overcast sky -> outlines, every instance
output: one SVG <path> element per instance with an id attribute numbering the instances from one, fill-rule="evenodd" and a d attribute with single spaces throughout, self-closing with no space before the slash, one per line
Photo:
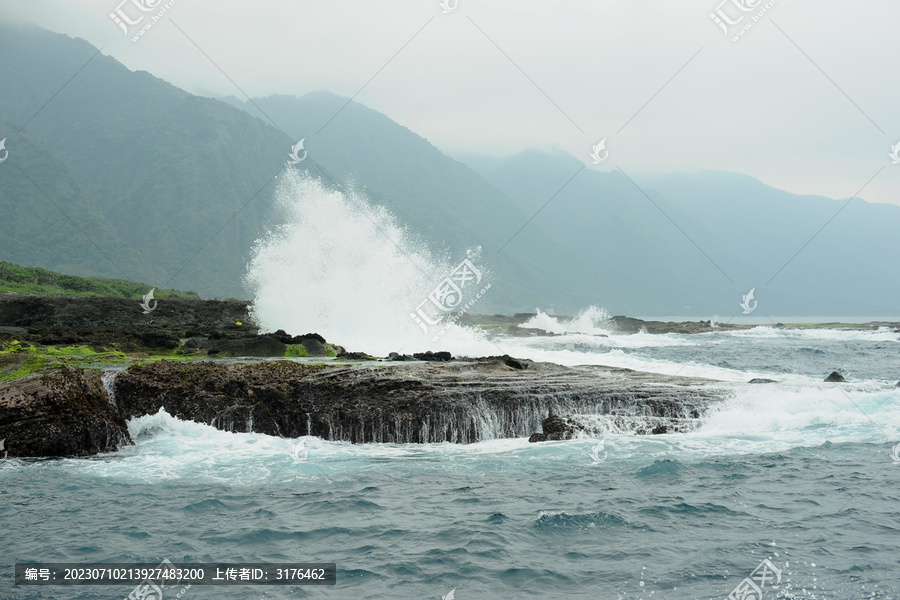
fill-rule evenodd
<path id="1" fill-rule="evenodd" d="M 215 97 L 305 93 L 321 89 L 352 97 L 428 139 L 447 154 L 482 153 L 505 157 L 526 148 L 562 148 L 589 163 L 591 146 L 606 137 L 610 160 L 596 168 L 612 169 L 617 166 L 630 173 L 716 169 L 746 173 L 786 190 L 844 198 L 854 195 L 874 176 L 859 196 L 870 201 L 900 203 L 900 167 L 887 156 L 900 139 L 900 80 L 898 76 L 900 1 L 878 0 L 851 3 L 832 0 L 722 0 L 597 0 L 563 3 L 529 0 L 444 0 L 456 8 L 444 14 L 439 1 L 179 0 L 136 43 L 109 17 L 118 7 L 133 20 L 144 14 L 131 3 L 157 4 L 155 0 L 59 0 L 0 0 L 0 16 L 34 22 L 51 30 L 86 39 L 133 70 L 145 70 L 192 93 Z M 719 6 L 727 19 L 745 18 L 726 34 L 709 16 Z M 775 4 L 735 43 L 730 38 L 769 4 Z"/>

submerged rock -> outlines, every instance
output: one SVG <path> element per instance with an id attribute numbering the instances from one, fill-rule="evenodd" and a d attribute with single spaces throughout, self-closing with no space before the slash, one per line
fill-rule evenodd
<path id="1" fill-rule="evenodd" d="M 776 383 L 776 380 L 769 379 L 765 378 L 753 378 L 747 383 L 754 384 L 761 384 Z"/>
<path id="2" fill-rule="evenodd" d="M 841 374 L 836 371 L 834 371 L 823 381 L 828 382 L 845 382 L 846 380 Z"/>
<path id="3" fill-rule="evenodd" d="M 113 451 L 132 443 L 124 419 L 110 402 L 97 371 L 62 367 L 45 373 L 0 383 L 0 439 L 5 439 L 5 447 L 9 457 L 84 456 Z"/>

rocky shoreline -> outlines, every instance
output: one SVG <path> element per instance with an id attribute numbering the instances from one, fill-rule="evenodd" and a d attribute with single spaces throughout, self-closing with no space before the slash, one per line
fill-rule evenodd
<path id="1" fill-rule="evenodd" d="M 82 456 L 112 451 L 131 443 L 125 420 L 166 410 L 170 415 L 227 430 L 293 437 L 309 435 L 348 442 L 467 443 L 496 438 L 527 437 L 533 442 L 568 439 L 578 435 L 600 435 L 613 431 L 649 434 L 684 432 L 696 428 L 707 409 L 727 392 L 716 382 L 602 367 L 566 367 L 508 357 L 455 358 L 444 352 L 374 358 L 359 352 L 350 353 L 314 333 L 290 335 L 282 331 L 260 335 L 251 320 L 247 302 L 170 298 L 148 315 L 142 314 L 135 301 L 110 298 L 70 298 L 2 294 L 0 300 L 0 436 L 8 457 Z M 668 325 L 616 316 L 615 325 L 625 331 L 709 331 L 709 323 Z M 511 329 L 532 315 L 492 316 L 480 322 Z M 226 356 L 261 357 L 268 360 L 237 362 L 217 359 Z M 302 357 L 324 357 L 318 363 Z"/>

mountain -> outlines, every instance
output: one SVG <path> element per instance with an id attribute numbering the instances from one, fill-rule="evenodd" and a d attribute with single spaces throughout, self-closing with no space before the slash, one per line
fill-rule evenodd
<path id="1" fill-rule="evenodd" d="M 260 232 L 270 204 L 271 180 L 283 167 L 292 142 L 276 129 L 221 101 L 193 96 L 145 72 L 132 72 L 84 41 L 40 29 L 0 24 L 0 121 L 10 156 L 0 167 L 0 210 L 4 216 L 0 258 L 85 275 L 105 275 L 153 282 L 160 287 L 192 288 L 207 296 L 245 296 L 241 280 L 250 248 Z M 314 160 L 302 166 L 314 168 Z"/>
<path id="2" fill-rule="evenodd" d="M 900 206 L 797 195 L 771 187 L 747 175 L 717 172 L 647 176 L 588 170 L 573 180 L 533 222 L 548 232 L 566 232 L 568 247 L 580 255 L 597 257 L 598 265 L 588 273 L 605 286 L 603 304 L 610 307 L 630 306 L 632 312 L 655 315 L 739 315 L 741 297 L 754 287 L 760 310 L 755 315 L 896 315 L 900 283 L 889 270 L 900 258 L 900 243 L 895 233 L 900 225 Z M 526 151 L 504 160 L 471 156 L 462 159 L 517 202 L 526 212 L 535 210 L 582 162 L 563 152 Z"/>
<path id="3" fill-rule="evenodd" d="M 569 313 L 594 303 L 616 313 L 647 315 L 738 315 L 740 298 L 753 287 L 760 304 L 756 315 L 882 315 L 895 313 L 900 284 L 888 269 L 900 258 L 895 233 L 900 222 L 900 207 L 791 194 L 744 175 L 708 172 L 648 176 L 596 170 L 566 153 L 527 151 L 509 158 L 448 157 L 419 135 L 370 108 L 327 92 L 241 100 L 197 97 L 145 72 L 133 72 L 84 41 L 33 27 L 0 24 L 0 134 L 10 154 L 0 167 L 0 259 L 72 274 L 124 278 L 163 288 L 193 289 L 206 296 L 247 297 L 242 281 L 252 246 L 277 220 L 272 195 L 275 177 L 284 169 L 289 149 L 302 138 L 309 156 L 297 167 L 340 187 L 362 190 L 374 202 L 386 206 L 413 235 L 455 264 L 470 247 L 482 246 L 481 265 L 491 270 L 492 290 L 472 309 L 478 312 L 522 312 L 539 307 Z"/>

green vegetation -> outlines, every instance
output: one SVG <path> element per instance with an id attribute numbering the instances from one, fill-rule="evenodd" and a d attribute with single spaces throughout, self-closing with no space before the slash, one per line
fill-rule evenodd
<path id="1" fill-rule="evenodd" d="M 178 350 L 153 350 L 135 355 L 129 355 L 116 349 L 98 348 L 86 345 L 58 346 L 35 346 L 15 340 L 0 346 L 0 382 L 15 379 L 65 365 L 74 367 L 99 369 L 115 366 L 125 366 L 160 360 L 172 360 L 187 361 L 196 360 L 197 357 L 178 354 Z"/>
<path id="2" fill-rule="evenodd" d="M 304 346 L 297 344 L 289 344 L 286 349 L 284 356 L 287 357 L 304 357 L 308 356 L 307 352 Z"/>
<path id="3" fill-rule="evenodd" d="M 20 266 L 6 261 L 0 261 L 0 293 L 9 292 L 24 294 L 64 296 L 97 296 L 141 299 L 152 287 L 146 284 L 119 279 L 97 278 L 88 278 L 66 275 L 40 268 Z M 187 292 L 169 289 L 156 289 L 153 295 L 157 298 L 198 296 L 196 292 Z"/>

